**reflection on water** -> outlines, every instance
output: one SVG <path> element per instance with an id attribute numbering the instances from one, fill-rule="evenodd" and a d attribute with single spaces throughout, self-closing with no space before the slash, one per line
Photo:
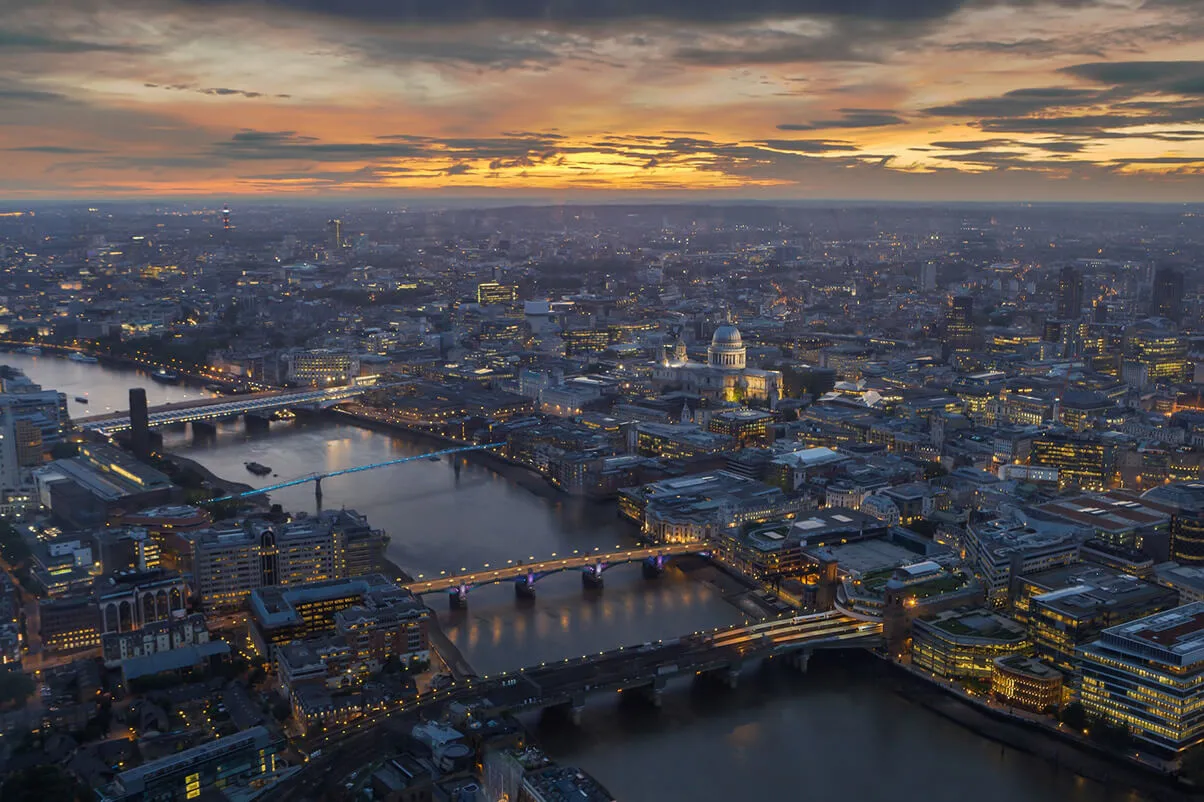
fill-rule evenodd
<path id="1" fill-rule="evenodd" d="M 835 657 L 816 657 L 807 676 L 774 670 L 749 669 L 735 692 L 687 683 L 671 687 L 659 712 L 629 695 L 592 699 L 581 728 L 548 726 L 541 741 L 557 755 L 594 773 L 621 800 L 735 800 L 754 799 L 965 802 L 1143 802 L 1139 794 L 1106 788 L 979 737 L 895 695 L 863 662 Z M 630 533 L 610 506 L 576 503 L 558 496 L 552 503 L 465 459 L 458 475 L 446 458 L 439 463 L 423 461 L 323 481 L 324 504 L 357 508 L 391 535 L 389 557 L 416 575 L 630 544 Z M 605 590 L 586 592 L 573 571 L 541 579 L 534 603 L 517 603 L 511 586 L 490 586 L 472 591 L 467 611 L 451 612 L 443 598 L 429 598 L 447 632 L 479 672 L 488 673 L 739 622 L 740 614 L 708 588 L 671 569 L 658 580 L 644 580 L 637 565 L 608 570 Z M 220 424 L 217 439 L 195 442 L 183 427 L 164 431 L 166 446 L 194 458 L 222 476 L 259 487 L 317 471 L 328 471 L 436 450 L 433 446 L 344 425 L 302 422 L 273 425 L 269 432 L 247 432 L 241 423 Z M 144 375 L 50 358 L 11 354 L 3 361 L 24 368 L 32 380 L 73 395 L 88 392 L 95 415 L 97 405 L 124 409 L 128 386 L 145 385 L 152 405 L 197 396 L 198 390 L 155 384 Z M 314 509 L 312 485 L 275 492 L 272 500 L 294 511 Z M 247 460 L 270 465 L 278 477 L 255 477 L 243 468 Z"/>

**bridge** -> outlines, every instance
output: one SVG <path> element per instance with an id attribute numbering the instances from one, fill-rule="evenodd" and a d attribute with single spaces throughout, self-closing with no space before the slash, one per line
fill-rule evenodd
<path id="1" fill-rule="evenodd" d="M 476 587 L 510 581 L 514 582 L 516 595 L 523 598 L 533 598 L 535 583 L 540 579 L 554 573 L 573 570 L 581 570 L 583 584 L 588 587 L 601 588 L 603 584 L 603 573 L 611 567 L 634 562 L 643 562 L 645 575 L 652 578 L 663 572 L 665 561 L 671 557 L 689 554 L 707 554 L 712 549 L 707 543 L 695 542 L 682 544 L 670 544 L 602 553 L 579 555 L 524 564 L 520 562 L 502 567 L 446 576 L 408 583 L 404 587 L 417 595 L 438 592 L 448 592 L 452 607 L 458 609 L 465 607 L 469 590 Z"/>
<path id="2" fill-rule="evenodd" d="M 354 474 L 371 470 L 423 460 L 437 460 L 443 456 L 476 451 L 499 447 L 502 443 L 488 443 L 462 446 L 416 455 L 322 473 L 316 472 L 282 482 L 238 493 L 214 498 L 200 503 L 206 505 L 238 500 L 312 482 L 315 484 L 315 493 L 320 504 L 322 497 L 321 483 L 323 479 Z"/>
<path id="3" fill-rule="evenodd" d="M 313 405 L 321 406 L 348 400 L 376 388 L 364 386 L 346 386 L 336 388 L 270 392 L 244 395 L 235 397 L 209 398 L 157 406 L 148 410 L 148 423 L 152 427 L 183 423 L 209 422 L 241 415 L 273 412 L 289 408 Z M 77 419 L 76 424 L 86 431 L 96 432 L 108 436 L 131 429 L 129 411 Z"/>
<path id="4" fill-rule="evenodd" d="M 637 693 L 658 707 L 668 682 L 676 678 L 698 678 L 736 687 L 743 667 L 759 660 L 782 660 L 794 669 L 805 672 L 813 651 L 849 648 L 877 648 L 883 645 L 881 622 L 865 622 L 834 611 L 780 618 L 754 624 L 694 633 L 687 636 L 534 665 L 506 673 L 455 683 L 449 687 L 421 693 L 415 698 L 391 702 L 382 709 L 341 725 L 318 731 L 305 740 L 305 750 L 328 750 L 343 743 L 358 751 L 375 749 L 388 740 L 373 736 L 375 729 L 397 715 L 432 718 L 440 707 L 452 702 L 487 705 L 484 716 L 552 708 L 567 709 L 574 722 L 578 722 L 589 694 Z M 267 799 L 287 799 L 290 790 L 296 790 L 292 780 L 267 792 Z M 305 766 L 297 779 L 304 783 L 307 773 L 323 771 L 325 760 L 315 759 Z"/>

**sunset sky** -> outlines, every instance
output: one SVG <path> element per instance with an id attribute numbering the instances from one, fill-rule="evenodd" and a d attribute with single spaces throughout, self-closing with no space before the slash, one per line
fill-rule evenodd
<path id="1" fill-rule="evenodd" d="M 1204 201 L 1204 0 L 384 0 L 0 0 L 0 198 L 326 194 L 600 198 L 823 198 Z"/>

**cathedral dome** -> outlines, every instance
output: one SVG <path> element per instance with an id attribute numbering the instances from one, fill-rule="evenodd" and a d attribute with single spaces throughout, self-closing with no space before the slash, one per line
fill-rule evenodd
<path id="1" fill-rule="evenodd" d="M 712 340 L 712 346 L 742 346 L 742 338 L 738 328 L 730 324 L 725 324 L 718 327 L 715 331 Z"/>
<path id="2" fill-rule="evenodd" d="M 714 333 L 710 347 L 708 348 L 709 364 L 713 367 L 725 369 L 743 370 L 746 366 L 746 350 L 743 344 L 740 332 L 734 325 L 725 324 L 718 327 Z"/>

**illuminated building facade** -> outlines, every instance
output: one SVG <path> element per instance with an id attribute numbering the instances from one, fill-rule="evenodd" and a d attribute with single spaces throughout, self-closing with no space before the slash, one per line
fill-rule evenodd
<path id="1" fill-rule="evenodd" d="M 1043 712 L 1060 707 L 1063 697 L 1063 674 L 1033 658 L 1019 655 L 996 658 L 994 662 L 991 678 L 991 693 L 999 700 L 1008 705 L 1036 712 Z"/>
<path id="2" fill-rule="evenodd" d="M 96 648 L 101 645 L 100 615 L 93 597 L 89 595 L 42 601 L 38 603 L 40 634 L 44 651 L 48 653 L 59 653 Z"/>
<path id="3" fill-rule="evenodd" d="M 1082 647 L 1078 654 L 1081 674 L 1080 701 L 1087 712 L 1127 729 L 1137 739 L 1163 752 L 1173 755 L 1204 741 L 1204 602 L 1197 602 L 1106 629 L 1096 641 Z"/>
<path id="4" fill-rule="evenodd" d="M 1113 473 L 1113 449 L 1106 443 L 1097 438 L 1047 433 L 1034 439 L 1030 453 L 1030 464 L 1057 468 L 1059 472 L 1059 488 L 1077 487 L 1088 490 L 1104 490 Z"/>
<path id="5" fill-rule="evenodd" d="M 302 351 L 291 351 L 285 355 L 285 377 L 287 382 L 296 385 L 320 387 L 341 386 L 350 384 L 359 373 L 359 358 L 345 351 L 330 349 L 315 349 Z"/>
<path id="6" fill-rule="evenodd" d="M 729 410 L 713 414 L 708 424 L 708 431 L 731 439 L 743 447 L 765 445 L 770 441 L 769 428 L 775 418 L 772 414 L 754 410 Z"/>
<path id="7" fill-rule="evenodd" d="M 947 680 L 964 678 L 986 680 L 991 678 L 996 658 L 1020 654 L 1030 647 L 1023 626 L 1012 620 L 985 610 L 980 609 L 968 611 L 951 610 L 928 619 L 917 619 L 912 622 L 911 664 Z"/>
<path id="8" fill-rule="evenodd" d="M 192 570 L 197 593 L 203 606 L 210 609 L 240 607 L 255 588 L 277 585 L 294 585 L 308 582 L 340 579 L 374 572 L 380 569 L 385 541 L 384 533 L 369 526 L 365 517 L 352 510 L 327 510 L 316 516 L 305 517 L 283 524 L 270 526 L 261 522 L 249 522 L 238 528 L 199 532 L 191 536 Z"/>
<path id="9" fill-rule="evenodd" d="M 1126 332 L 1124 348 L 1126 358 L 1144 369 L 1143 374 L 1148 383 L 1184 383 L 1190 380 L 1193 368 L 1188 356 L 1188 342 L 1177 332 L 1138 325 Z"/>
<path id="10" fill-rule="evenodd" d="M 778 371 L 747 368 L 747 351 L 740 332 L 734 325 L 725 324 L 717 327 L 708 350 L 708 363 L 691 362 L 686 355 L 684 345 L 666 353 L 662 361 L 653 369 L 653 384 L 662 391 L 676 388 L 688 393 L 712 400 L 735 401 L 757 401 L 773 406 L 781 397 L 783 383 L 782 374 Z"/>
<path id="11" fill-rule="evenodd" d="M 494 281 L 480 283 L 477 288 L 477 301 L 481 306 L 511 304 L 517 302 L 517 286 L 505 284 Z"/>

